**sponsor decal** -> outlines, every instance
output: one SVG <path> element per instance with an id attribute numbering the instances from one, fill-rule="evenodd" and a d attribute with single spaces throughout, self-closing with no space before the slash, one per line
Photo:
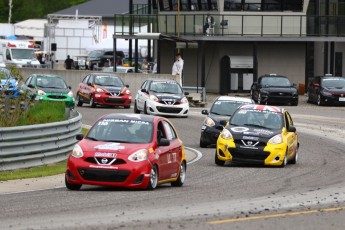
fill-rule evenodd
<path id="1" fill-rule="evenodd" d="M 94 168 L 109 169 L 117 169 L 119 168 L 115 166 L 101 165 L 89 165 L 89 168 Z"/>
<path id="2" fill-rule="evenodd" d="M 174 174 L 171 174 L 172 179 L 173 178 L 177 177 L 177 173 L 172 173 Z"/>
<path id="3" fill-rule="evenodd" d="M 272 135 L 275 133 L 271 131 L 270 130 L 262 129 L 254 129 L 255 132 L 262 134 L 268 135 Z"/>
<path id="4" fill-rule="evenodd" d="M 120 143 L 108 143 L 106 144 L 98 145 L 94 147 L 95 149 L 106 150 L 124 150 L 125 148 L 125 147 L 120 145 Z"/>
<path id="5" fill-rule="evenodd" d="M 116 156 L 116 154 L 114 153 L 106 153 L 96 152 L 95 155 L 95 157 L 102 157 L 115 158 Z"/>
<path id="6" fill-rule="evenodd" d="M 232 126 L 231 131 L 239 133 L 245 132 L 249 130 L 249 128 L 243 127 L 233 127 Z"/>
<path id="7" fill-rule="evenodd" d="M 260 138 L 259 137 L 249 136 L 243 136 L 242 139 L 245 140 L 251 140 L 256 141 Z"/>
<path id="8" fill-rule="evenodd" d="M 133 124 L 135 123 L 140 124 L 144 124 L 149 125 L 150 123 L 146 121 L 138 120 L 122 119 L 104 119 L 100 121 L 99 121 L 98 125 L 102 126 L 106 126 L 110 123 L 124 123 Z"/>

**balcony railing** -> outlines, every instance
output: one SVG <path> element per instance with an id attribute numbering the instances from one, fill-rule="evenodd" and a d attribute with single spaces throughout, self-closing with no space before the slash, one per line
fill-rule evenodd
<path id="1" fill-rule="evenodd" d="M 290 15 L 260 15 L 256 14 L 248 15 L 225 15 L 213 14 L 214 23 L 213 35 L 218 36 L 258 36 L 262 37 L 267 36 L 273 36 L 284 37 L 295 36 L 299 37 L 308 36 L 345 36 L 345 16 L 320 16 Z M 204 35 L 204 26 L 206 22 L 206 14 L 200 14 L 176 15 L 167 14 L 163 15 L 115 15 L 115 34 L 122 35 L 151 32 L 157 32 L 173 36 L 182 35 L 189 35 L 200 36 Z"/>

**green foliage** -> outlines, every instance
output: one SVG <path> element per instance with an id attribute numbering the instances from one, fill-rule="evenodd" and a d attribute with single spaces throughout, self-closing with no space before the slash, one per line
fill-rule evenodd
<path id="1" fill-rule="evenodd" d="M 66 119 L 65 114 L 65 104 L 64 102 L 60 102 L 40 101 L 42 102 L 37 102 L 31 109 L 18 119 L 17 126 L 28 125 L 38 124 L 62 121 Z"/>
<path id="2" fill-rule="evenodd" d="M 47 123 L 51 122 L 55 122 L 65 120 L 65 106 L 64 102 L 52 102 L 48 101 L 44 102 L 39 102 L 34 103 L 31 92 L 28 90 L 22 92 L 18 98 L 10 98 L 5 95 L 5 90 L 0 90 L 0 127 L 7 127 L 27 125 Z M 18 85 L 23 83 L 23 77 L 18 70 L 18 69 L 11 65 L 10 69 L 12 74 L 18 81 Z"/>
<path id="3" fill-rule="evenodd" d="M 80 4 L 89 1 L 87 0 L 61 0 L 57 1 L 37 0 L 12 0 L 13 7 L 12 8 L 12 14 L 11 23 L 25 20 L 30 19 L 38 19 L 43 18 L 47 15 L 58 11 L 66 9 L 72 6 Z M 7 23 L 9 15 L 9 0 L 2 0 L 0 3 L 0 23 Z"/>

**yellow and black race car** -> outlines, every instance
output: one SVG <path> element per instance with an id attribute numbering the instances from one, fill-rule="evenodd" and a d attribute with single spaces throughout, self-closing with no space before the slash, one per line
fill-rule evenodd
<path id="1" fill-rule="evenodd" d="M 218 138 L 215 156 L 215 163 L 220 166 L 224 165 L 226 161 L 241 163 L 259 164 L 285 167 L 288 163 L 295 164 L 298 158 L 298 150 L 299 144 L 296 129 L 293 125 L 293 121 L 287 110 L 274 106 L 247 104 L 238 108 L 231 118 L 230 122 L 223 130 Z"/>

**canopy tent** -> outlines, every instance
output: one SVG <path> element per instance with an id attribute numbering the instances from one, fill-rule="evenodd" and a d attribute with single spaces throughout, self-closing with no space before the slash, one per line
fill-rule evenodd
<path id="1" fill-rule="evenodd" d="M 113 39 L 104 39 L 98 43 L 87 47 L 85 51 L 90 52 L 96 50 L 112 50 L 113 48 Z M 128 54 L 129 48 L 129 40 L 123 39 L 117 39 L 116 41 L 116 45 L 117 51 L 122 51 L 126 54 Z M 138 48 L 140 52 L 142 57 L 146 57 L 147 55 L 147 40 L 140 39 L 140 41 L 138 38 Z M 132 44 L 132 49 L 134 53 L 135 46 L 135 42 L 133 39 Z"/>

